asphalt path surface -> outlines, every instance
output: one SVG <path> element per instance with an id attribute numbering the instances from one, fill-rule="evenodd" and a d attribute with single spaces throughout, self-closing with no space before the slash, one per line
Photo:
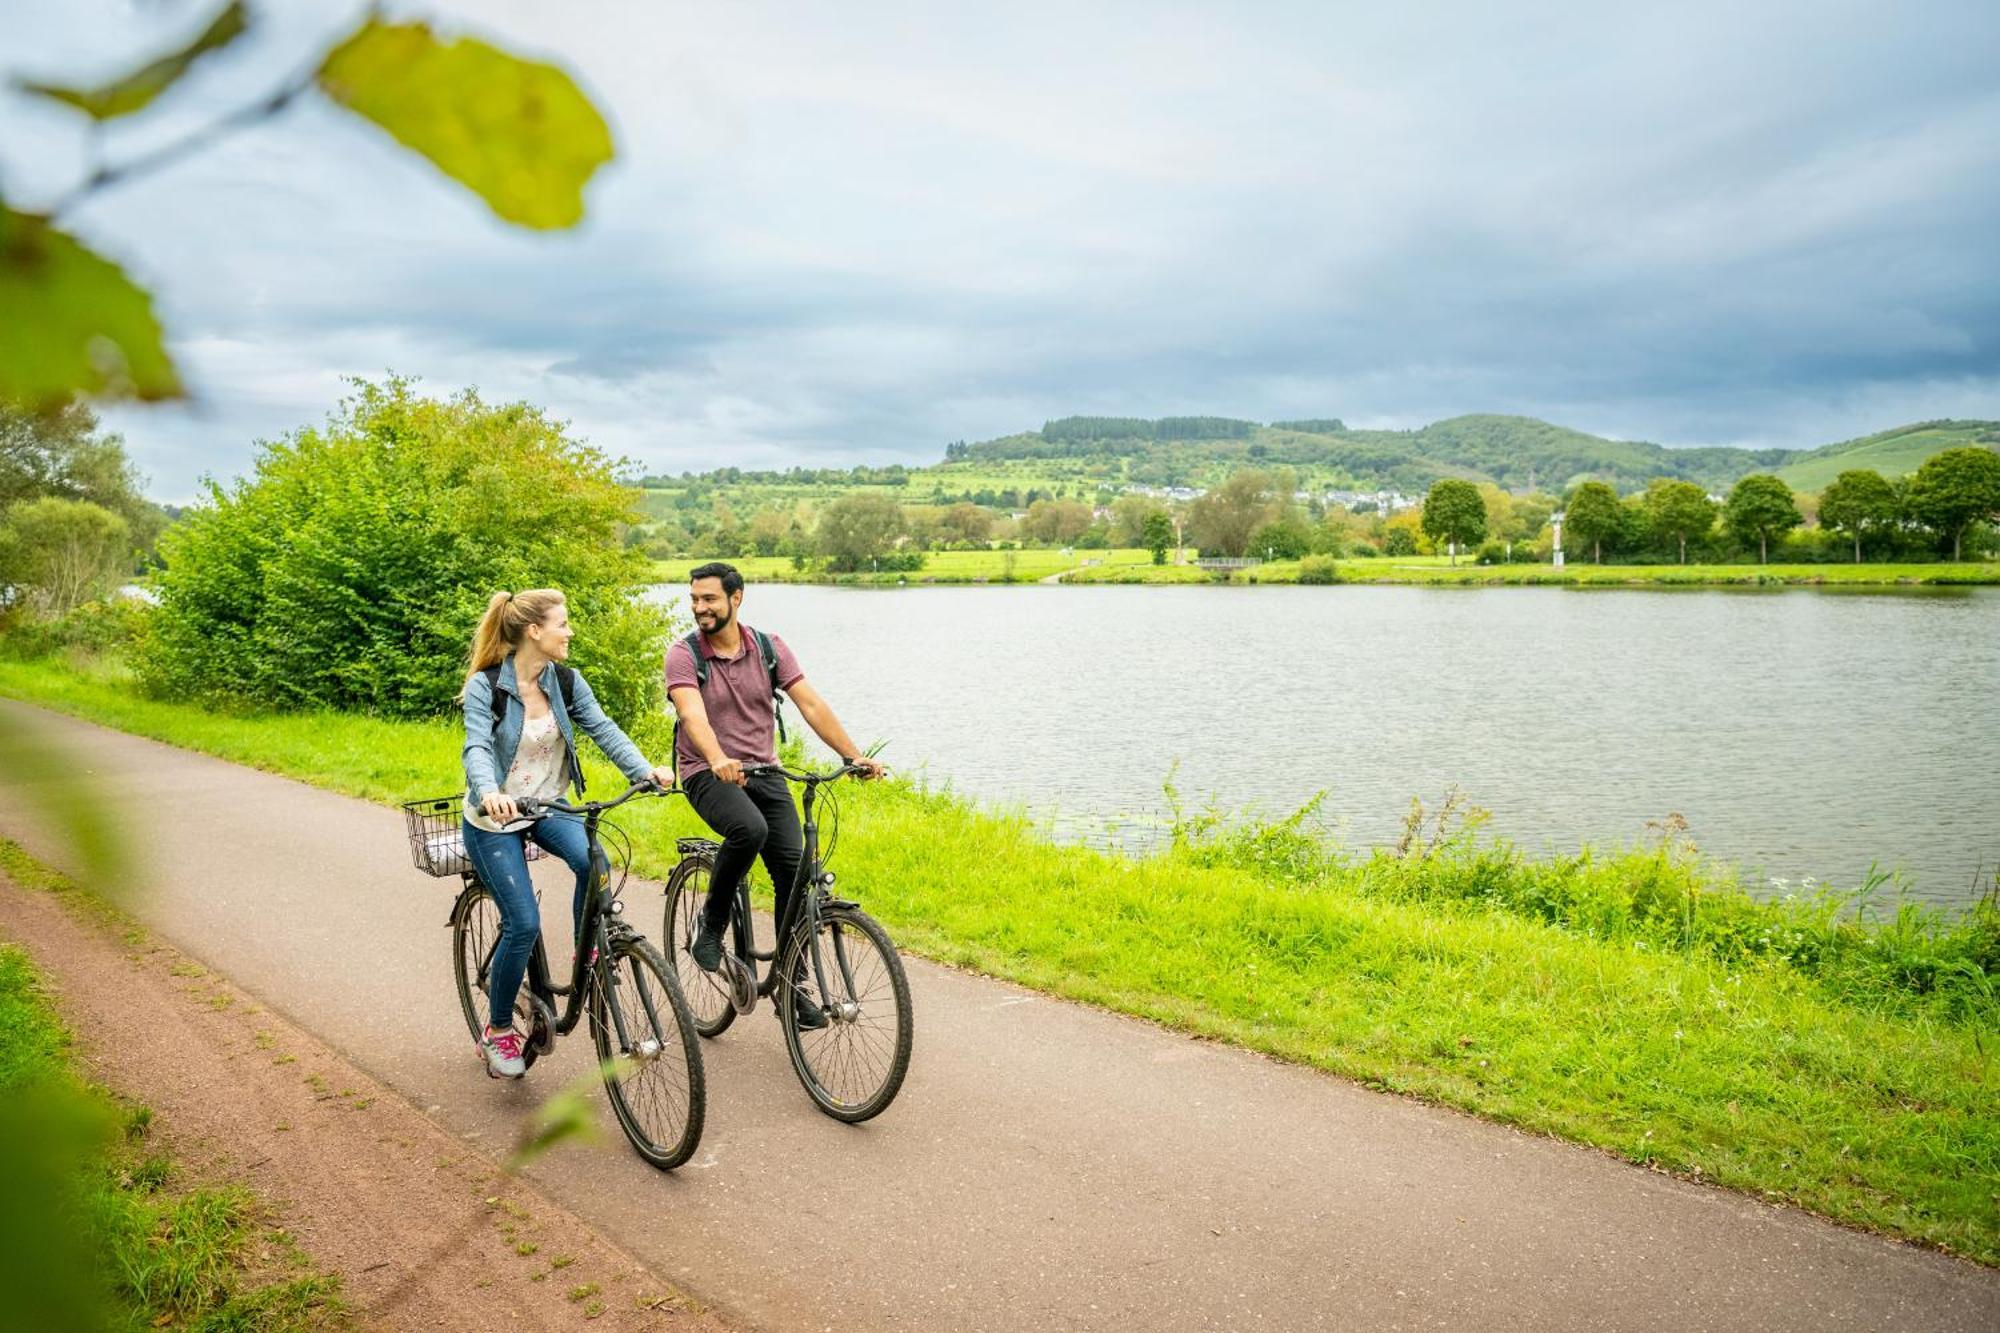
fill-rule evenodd
<path id="1" fill-rule="evenodd" d="M 912 1071 L 895 1106 L 866 1126 L 843 1126 L 815 1112 L 796 1082 L 767 1005 L 703 1048 L 709 1092 L 706 1134 L 693 1162 L 665 1176 L 629 1153 L 605 1109 L 603 1146 L 558 1150 L 530 1168 L 539 1187 L 740 1324 L 777 1329 L 1814 1329 L 2000 1329 L 2000 1274 L 1808 1216 L 1135 1021 L 910 959 L 917 1033 Z M 518 1085 L 485 1078 L 458 1011 L 445 922 L 456 881 L 435 881 L 410 866 L 400 813 L 239 766 L 0 701 L 43 724 L 128 830 L 148 891 L 135 910 L 153 929 L 333 1045 L 454 1133 L 501 1154 L 541 1095 L 590 1069 L 589 1039 L 579 1030 Z M 65 859 L 14 774 L 0 774 L 0 830 L 46 860 Z M 552 957 L 568 957 L 565 871 L 539 863 Z M 638 885 L 626 897 L 647 933 L 657 886 Z"/>

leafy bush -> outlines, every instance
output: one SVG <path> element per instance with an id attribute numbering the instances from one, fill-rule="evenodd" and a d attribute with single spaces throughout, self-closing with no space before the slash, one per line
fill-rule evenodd
<path id="1" fill-rule="evenodd" d="M 1500 541 L 1487 541 L 1478 549 L 1476 563 L 1482 565 L 1498 565 L 1508 563 L 1510 558 L 1508 545 Z"/>
<path id="2" fill-rule="evenodd" d="M 0 648 L 9 657 L 34 658 L 71 650 L 94 654 L 127 650 L 135 643 L 149 616 L 151 607 L 133 598 L 117 598 L 109 601 L 85 603 L 65 616 L 49 619 L 19 617 L 5 625 L 5 634 L 0 636 Z"/>
<path id="3" fill-rule="evenodd" d="M 1351 558 L 1371 559 L 1380 557 L 1381 551 L 1374 545 L 1364 541 L 1353 543 L 1348 553 Z"/>
<path id="4" fill-rule="evenodd" d="M 614 717 L 636 720 L 660 709 L 660 659 L 669 619 L 637 596 L 647 561 L 619 541 L 621 526 L 634 520 L 631 497 L 602 453 L 568 438 L 541 410 L 522 404 L 488 406 L 471 390 L 446 400 L 420 397 L 406 379 L 361 383 L 324 423 L 262 446 L 252 476 L 227 489 L 211 484 L 209 497 L 163 538 L 159 605 L 136 659 L 144 684 L 158 694 L 282 708 L 333 707 L 415 717 L 448 710 L 462 678 L 472 631 L 492 591 L 551 586 L 565 591 L 578 631 L 573 657 Z"/>
<path id="5" fill-rule="evenodd" d="M 1384 554 L 1392 557 L 1413 556 L 1417 554 L 1417 543 L 1414 535 L 1405 528 L 1392 528 L 1387 532 L 1381 549 Z"/>
<path id="6" fill-rule="evenodd" d="M 1297 581 L 1302 584 L 1329 585 L 1343 582 L 1336 560 L 1328 555 L 1308 555 L 1301 562 Z"/>

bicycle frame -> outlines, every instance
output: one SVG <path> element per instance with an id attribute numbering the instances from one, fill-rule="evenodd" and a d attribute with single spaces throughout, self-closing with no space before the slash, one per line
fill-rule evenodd
<path id="1" fill-rule="evenodd" d="M 598 835 L 598 826 L 607 804 L 590 803 L 579 811 L 557 810 L 553 813 L 577 813 L 583 818 L 592 863 L 569 984 L 557 985 L 550 974 L 544 938 L 539 932 L 529 959 L 524 985 L 548 1026 L 550 1037 L 543 1049 L 575 1030 L 585 1014 L 587 971 L 594 966 L 602 966 L 607 985 L 620 984 L 611 963 L 611 940 L 614 929 L 630 930 L 620 918 L 621 906 L 615 897 L 605 900 L 610 880 L 610 862 Z M 474 869 L 462 873 L 463 887 L 446 924 L 457 918 L 458 905 L 468 893 L 489 892 Z M 619 1050 L 629 1052 L 632 1043 L 625 1027 L 621 1005 L 606 1005 L 614 1024 Z M 483 990 L 490 969 L 493 949 L 480 962 L 476 980 Z M 566 1002 L 558 1013 L 557 1000 Z"/>
<path id="2" fill-rule="evenodd" d="M 781 959 L 787 941 L 802 930 L 814 943 L 811 951 L 814 980 L 822 997 L 828 993 L 825 967 L 817 941 L 819 914 L 833 900 L 827 889 L 830 878 L 819 855 L 819 826 L 814 812 L 819 787 L 847 773 L 842 770 L 831 776 L 808 775 L 803 778 L 802 816 L 803 846 L 785 918 L 774 920 L 773 945 L 769 951 L 756 950 L 747 872 L 736 889 L 736 909 L 733 914 L 734 940 L 738 958 L 773 964 L 757 984 L 757 995 L 770 999 L 775 992 Z M 854 993 L 851 966 L 836 939 L 836 951 L 847 994 Z M 775 772 L 790 779 L 790 774 L 779 766 L 761 767 L 754 771 Z"/>

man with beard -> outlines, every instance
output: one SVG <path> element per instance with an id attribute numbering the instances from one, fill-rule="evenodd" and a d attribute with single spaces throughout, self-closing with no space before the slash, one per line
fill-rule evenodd
<path id="1" fill-rule="evenodd" d="M 674 756 L 680 783 L 694 808 L 721 839 L 702 922 L 689 951 L 697 965 L 712 972 L 719 968 L 731 905 L 740 881 L 760 854 L 776 889 L 778 919 L 783 920 L 803 852 L 803 833 L 787 781 L 775 773 L 745 774 L 745 766 L 776 763 L 777 691 L 784 690 L 822 741 L 846 762 L 859 766 L 865 779 L 882 775 L 882 766 L 861 754 L 828 704 L 806 680 L 794 656 L 783 640 L 742 625 L 738 617 L 745 585 L 738 569 L 719 561 L 697 567 L 690 572 L 690 606 L 698 631 L 668 649 L 665 672 L 668 694 L 679 719 Z M 826 1020 L 812 1006 L 800 1006 L 800 1026 L 822 1026 Z"/>

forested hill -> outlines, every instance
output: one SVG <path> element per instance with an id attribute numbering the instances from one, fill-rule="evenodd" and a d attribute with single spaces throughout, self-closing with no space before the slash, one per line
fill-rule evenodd
<path id="1" fill-rule="evenodd" d="M 1350 430 L 1336 418 L 1260 423 L 1220 417 L 1119 418 L 1073 417 L 1047 422 L 1041 430 L 948 448 L 946 464 L 1040 459 L 1117 460 L 1128 483 L 1159 485 L 1202 485 L 1235 466 L 1285 465 L 1358 488 L 1391 487 L 1415 494 L 1442 476 L 1494 481 L 1507 488 L 1559 491 L 1582 479 L 1596 478 L 1630 490 L 1655 477 L 1682 478 L 1721 491 L 1749 472 L 1784 469 L 1798 474 L 1797 485 L 1822 486 L 1844 467 L 1871 467 L 1895 476 L 1912 470 L 1932 452 L 1969 443 L 2000 443 L 2000 421 L 1942 421 L 1922 423 L 1810 451 L 1664 447 L 1654 443 L 1612 440 L 1527 417 L 1468 414 L 1409 431 Z"/>

